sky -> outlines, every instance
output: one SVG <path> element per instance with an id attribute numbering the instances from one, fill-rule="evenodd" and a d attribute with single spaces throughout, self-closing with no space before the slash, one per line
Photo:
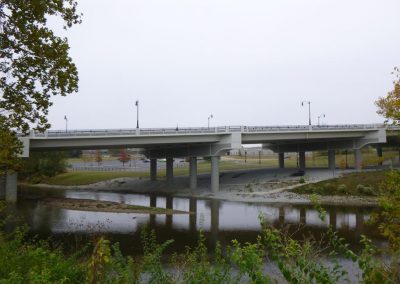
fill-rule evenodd
<path id="1" fill-rule="evenodd" d="M 48 115 L 53 129 L 65 129 L 65 115 L 70 129 L 136 128 L 136 112 L 135 101 L 139 99 L 139 123 L 141 128 L 176 127 L 207 127 L 208 118 L 212 113 L 211 126 L 240 125 L 256 126 L 277 125 L 308 125 L 308 108 L 300 106 L 302 101 L 311 101 L 311 122 L 317 125 L 319 115 L 321 124 L 381 123 L 384 119 L 377 114 L 374 102 L 392 89 L 394 77 L 391 73 L 395 66 L 400 66 L 400 1 L 396 0 L 289 0 L 116 0 L 112 1 L 94 0 L 78 0 L 78 10 L 83 13 L 82 23 L 66 31 L 61 30 L 62 24 L 53 19 L 50 23 L 58 35 L 69 37 L 70 53 L 79 70 L 79 91 L 66 97 L 56 97 Z"/>

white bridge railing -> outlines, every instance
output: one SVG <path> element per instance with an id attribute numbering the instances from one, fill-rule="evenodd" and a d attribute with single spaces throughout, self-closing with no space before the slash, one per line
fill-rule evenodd
<path id="1" fill-rule="evenodd" d="M 345 125 L 300 125 L 278 126 L 226 126 L 218 127 L 178 128 L 150 128 L 128 129 L 107 129 L 85 130 L 70 130 L 66 131 L 58 130 L 50 130 L 43 133 L 35 131 L 30 131 L 30 137 L 70 137 L 115 136 L 140 136 L 163 135 L 176 135 L 199 134 L 214 134 L 233 133 L 237 132 L 244 133 L 292 132 L 313 131 L 327 131 L 350 130 L 375 130 L 381 128 L 386 128 L 390 130 L 399 130 L 400 127 L 394 126 L 387 126 L 383 124 L 347 124 Z"/>

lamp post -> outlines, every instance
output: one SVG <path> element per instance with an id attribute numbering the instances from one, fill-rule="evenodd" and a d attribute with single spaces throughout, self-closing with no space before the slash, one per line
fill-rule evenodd
<path id="1" fill-rule="evenodd" d="M 213 117 L 213 114 L 211 114 L 208 118 L 208 130 L 210 127 L 210 119 L 214 118 Z"/>
<path id="2" fill-rule="evenodd" d="M 304 106 L 304 103 L 308 104 L 309 108 L 309 124 L 311 127 L 311 113 L 310 109 L 311 101 L 302 101 L 301 105 Z"/>
<path id="3" fill-rule="evenodd" d="M 136 100 L 135 105 L 137 108 L 137 124 L 136 128 L 139 128 L 139 100 Z"/>
<path id="4" fill-rule="evenodd" d="M 65 131 L 67 134 L 68 130 L 68 119 L 66 115 L 64 116 L 65 124 Z"/>
<path id="5" fill-rule="evenodd" d="M 318 116 L 318 126 L 320 126 L 320 118 L 323 118 L 321 117 L 325 118 L 325 114 L 320 114 L 322 115 Z"/>

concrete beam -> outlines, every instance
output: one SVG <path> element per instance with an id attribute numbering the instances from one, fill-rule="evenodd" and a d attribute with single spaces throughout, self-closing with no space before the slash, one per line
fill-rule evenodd
<path id="1" fill-rule="evenodd" d="M 172 157 L 168 157 L 167 159 L 166 157 L 166 174 L 167 182 L 169 183 L 173 183 L 173 159 Z"/>
<path id="2" fill-rule="evenodd" d="M 279 164 L 279 168 L 283 169 L 284 167 L 284 154 L 285 153 L 282 152 L 278 153 Z"/>
<path id="3" fill-rule="evenodd" d="M 5 199 L 7 202 L 11 202 L 13 203 L 17 201 L 17 173 L 15 172 L 7 172 L 6 177 Z"/>
<path id="4" fill-rule="evenodd" d="M 197 157 L 190 157 L 190 163 L 189 167 L 190 173 L 189 172 L 190 178 L 189 176 L 190 182 L 190 189 L 192 189 L 192 190 L 197 188 Z"/>
<path id="5" fill-rule="evenodd" d="M 152 158 L 151 160 L 150 158 L 150 180 L 152 181 L 156 181 L 157 179 L 157 159 Z"/>
<path id="6" fill-rule="evenodd" d="M 219 190 L 219 156 L 212 156 L 211 159 L 211 188 L 212 192 L 218 192 Z"/>

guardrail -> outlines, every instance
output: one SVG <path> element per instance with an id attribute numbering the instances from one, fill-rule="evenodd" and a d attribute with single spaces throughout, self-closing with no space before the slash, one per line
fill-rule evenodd
<path id="1" fill-rule="evenodd" d="M 392 127 L 381 124 L 348 124 L 344 125 L 311 125 L 313 126 L 305 125 L 273 126 L 231 126 L 190 128 L 150 128 L 128 129 L 108 129 L 86 130 L 70 130 L 66 131 L 54 130 L 50 130 L 43 133 L 35 131 L 31 131 L 29 136 L 34 137 L 72 137 L 115 136 L 140 136 L 163 135 L 175 135 L 198 134 L 214 134 L 233 133 L 237 132 L 246 133 L 273 132 L 311 131 L 315 131 L 322 130 L 326 131 L 345 130 L 372 130 L 381 128 L 385 128 L 392 130 L 398 130 L 400 127 Z"/>

